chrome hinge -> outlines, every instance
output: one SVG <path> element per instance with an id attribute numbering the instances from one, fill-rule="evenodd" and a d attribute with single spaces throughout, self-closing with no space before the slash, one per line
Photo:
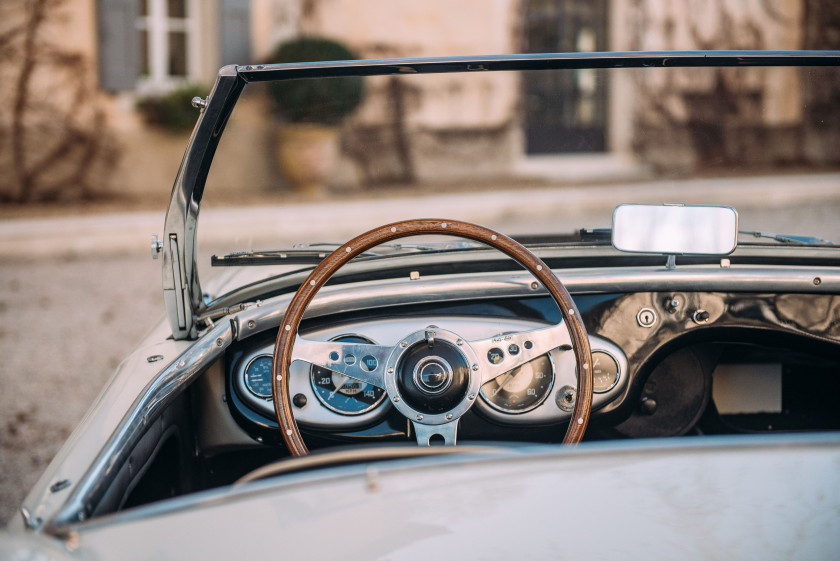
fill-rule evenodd
<path id="1" fill-rule="evenodd" d="M 252 302 L 247 302 L 236 305 L 215 310 L 198 317 L 195 321 L 197 327 L 213 327 L 216 320 L 228 315 L 240 312 L 248 309 L 253 306 L 259 304 Z"/>
<path id="2" fill-rule="evenodd" d="M 156 260 L 159 256 L 163 249 L 164 244 L 163 241 L 160 241 L 157 234 L 152 234 L 152 240 L 150 245 L 151 253 L 152 258 Z"/>

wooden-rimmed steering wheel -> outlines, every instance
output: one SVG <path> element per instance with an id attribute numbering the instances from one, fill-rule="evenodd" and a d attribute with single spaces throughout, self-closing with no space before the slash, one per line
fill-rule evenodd
<path id="1" fill-rule="evenodd" d="M 290 303 L 280 326 L 275 346 L 272 377 L 274 407 L 285 442 L 293 457 L 309 454 L 292 412 L 289 379 L 291 362 L 302 360 L 384 389 L 392 405 L 413 422 L 419 443 L 426 445 L 435 434 L 441 436 L 447 444 L 455 444 L 458 420 L 475 402 L 481 385 L 552 350 L 568 339 L 576 360 L 577 396 L 563 443 L 572 444 L 581 441 L 588 423 L 592 401 L 592 360 L 588 337 L 576 306 L 562 283 L 540 259 L 513 239 L 478 225 L 453 220 L 435 219 L 418 219 L 387 224 L 357 236 L 331 253 L 311 272 Z M 551 326 L 479 340 L 466 340 L 449 331 L 432 328 L 405 335 L 395 346 L 354 343 L 312 341 L 298 336 L 301 319 L 318 291 L 339 269 L 356 256 L 386 242 L 415 235 L 449 235 L 475 240 L 505 253 L 532 273 L 546 288 L 560 309 L 564 321 Z M 507 353 L 503 361 L 496 363 L 493 353 L 500 345 L 517 351 Z"/>

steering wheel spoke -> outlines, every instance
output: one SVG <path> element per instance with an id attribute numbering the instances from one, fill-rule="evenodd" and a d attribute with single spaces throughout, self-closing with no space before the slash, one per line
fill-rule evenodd
<path id="1" fill-rule="evenodd" d="M 385 389 L 384 373 L 387 360 L 393 351 L 393 347 L 363 343 L 332 341 L 328 342 L 316 341 L 304 338 L 297 335 L 292 356 L 292 361 L 298 360 L 322 367 L 368 384 Z"/>
<path id="2" fill-rule="evenodd" d="M 431 439 L 436 436 L 443 438 L 445 446 L 456 446 L 458 426 L 458 418 L 452 421 L 438 425 L 429 425 L 420 423 L 416 421 L 412 421 L 417 442 L 419 446 L 431 446 Z"/>
<path id="3" fill-rule="evenodd" d="M 468 342 L 479 357 L 479 372 L 482 378 L 482 385 L 487 382 L 547 353 L 558 347 L 571 349 L 571 341 L 569 333 L 564 323 L 560 323 L 551 326 L 514 333 L 507 333 L 489 338 L 471 341 Z"/>

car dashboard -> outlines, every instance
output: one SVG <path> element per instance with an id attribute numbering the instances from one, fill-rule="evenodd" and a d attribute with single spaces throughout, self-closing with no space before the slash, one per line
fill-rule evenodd
<path id="1" fill-rule="evenodd" d="M 827 294 L 671 290 L 648 292 L 572 293 L 588 331 L 593 355 L 593 411 L 586 440 L 792 430 L 840 429 L 840 417 L 831 403 L 840 392 L 837 334 L 840 298 Z M 519 349 L 505 347 L 503 335 L 563 321 L 551 297 L 533 295 L 525 297 L 479 297 L 358 310 L 312 318 L 302 326 L 301 335 L 310 339 L 396 345 L 406 334 L 425 329 L 453 331 L 467 340 L 499 335 L 499 346 L 478 360 L 501 361 Z M 559 343 L 552 351 L 485 384 L 459 427 L 459 441 L 521 441 L 560 442 L 576 398 L 575 364 L 570 345 Z M 295 418 L 314 448 L 341 443 L 412 440 L 412 425 L 391 406 L 383 390 L 303 362 L 293 363 L 290 382 Z M 281 443 L 271 392 L 271 364 L 276 330 L 267 330 L 230 348 L 224 365 L 227 403 L 235 421 L 255 442 Z"/>
<path id="2" fill-rule="evenodd" d="M 797 248 L 797 263 L 753 263 L 750 255 L 732 255 L 728 266 L 678 262 L 675 270 L 642 264 L 618 266 L 612 258 L 569 261 L 565 269 L 547 256 L 554 272 L 569 292 L 588 334 L 593 360 L 593 406 L 583 441 L 840 429 L 837 401 L 840 389 L 840 279 L 830 251 L 821 261 L 804 262 Z M 491 342 L 476 358 L 498 365 L 457 422 L 457 444 L 550 444 L 563 442 L 577 398 L 576 362 L 562 315 L 554 300 L 529 273 L 504 265 L 453 255 L 426 262 L 424 258 L 389 259 L 390 271 L 379 262 L 347 265 L 348 274 L 318 291 L 300 325 L 300 337 L 316 341 L 344 340 L 390 346 L 415 345 Z M 274 412 L 271 383 L 275 340 L 304 270 L 243 286 L 241 292 L 227 292 L 218 318 L 208 316 L 196 342 L 165 342 L 165 348 L 179 349 L 179 358 L 157 370 L 157 356 L 142 347 L 124 365 L 126 383 L 146 384 L 101 456 L 125 459 L 116 468 L 93 478 L 63 510 L 59 522 L 111 513 L 173 497 L 226 486 L 291 456 Z M 399 411 L 391 394 L 336 372 L 295 360 L 288 375 L 293 413 L 306 445 L 313 453 L 344 448 L 364 459 L 367 450 L 418 450 L 414 422 Z M 550 351 L 510 370 L 503 365 L 529 342 L 514 333 L 535 334 L 546 325 L 558 339 Z M 472 270 L 466 272 L 447 266 L 446 258 Z M 426 333 L 426 340 L 405 341 L 418 333 Z M 421 354 L 449 360 L 444 352 Z M 129 372 L 147 372 L 149 382 Z M 354 360 L 370 360 L 362 351 Z M 430 343 L 428 333 L 441 335 Z"/>

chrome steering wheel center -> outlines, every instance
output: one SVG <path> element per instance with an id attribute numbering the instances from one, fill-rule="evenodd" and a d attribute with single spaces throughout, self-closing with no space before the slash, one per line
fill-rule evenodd
<path id="1" fill-rule="evenodd" d="M 428 356 L 419 361 L 416 365 L 413 372 L 413 380 L 416 387 L 426 394 L 433 395 L 444 392 L 452 383 L 453 375 L 451 364 L 441 357 L 435 356 Z"/>
<path id="2" fill-rule="evenodd" d="M 477 371 L 479 358 L 467 342 L 460 336 L 445 329 L 436 328 L 433 347 L 429 348 L 426 330 L 417 331 L 402 338 L 386 361 L 384 381 L 386 391 L 393 406 L 418 426 L 435 426 L 453 424 L 453 431 L 458 419 L 475 403 L 480 388 L 481 378 Z"/>

